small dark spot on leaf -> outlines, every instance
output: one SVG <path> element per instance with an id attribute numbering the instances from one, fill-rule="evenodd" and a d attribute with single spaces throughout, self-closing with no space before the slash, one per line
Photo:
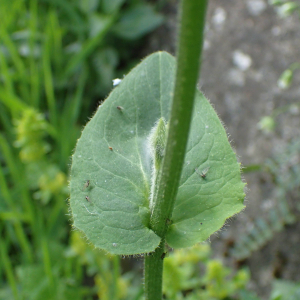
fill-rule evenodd
<path id="1" fill-rule="evenodd" d="M 197 168 L 195 169 L 196 173 L 202 177 L 204 180 L 206 177 L 206 175 L 208 171 L 210 168 L 211 167 L 208 167 L 206 168 L 200 172 L 199 172 Z"/>
<path id="2" fill-rule="evenodd" d="M 84 189 L 83 187 L 84 190 L 89 187 L 90 183 L 90 180 L 87 180 L 84 185 Z"/>
<path id="3" fill-rule="evenodd" d="M 108 149 L 112 151 L 114 149 L 112 147 L 108 147 L 110 148 Z"/>
<path id="4" fill-rule="evenodd" d="M 166 220 L 166 224 L 169 225 L 170 225 L 174 222 L 168 218 Z"/>

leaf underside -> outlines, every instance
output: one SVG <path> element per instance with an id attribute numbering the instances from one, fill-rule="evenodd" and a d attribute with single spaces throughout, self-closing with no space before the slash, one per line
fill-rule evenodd
<path id="1" fill-rule="evenodd" d="M 168 122 L 169 121 L 175 71 L 175 60 L 171 55 L 160 51 L 151 55 L 132 70 L 112 92 L 83 130 L 82 135 L 77 144 L 72 163 L 70 184 L 71 192 L 70 203 L 75 227 L 84 232 L 87 237 L 94 245 L 111 253 L 127 255 L 151 252 L 158 246 L 160 239 L 149 227 L 150 216 L 149 201 L 151 188 L 152 160 L 148 136 L 158 120 L 162 117 Z M 214 232 L 223 226 L 226 219 L 243 209 L 244 184 L 241 180 L 240 167 L 228 141 L 226 133 L 214 110 L 202 94 L 197 91 L 191 128 L 183 171 L 172 217 L 172 224 L 169 228 L 166 239 L 169 246 L 176 248 L 191 246 L 206 239 Z"/>

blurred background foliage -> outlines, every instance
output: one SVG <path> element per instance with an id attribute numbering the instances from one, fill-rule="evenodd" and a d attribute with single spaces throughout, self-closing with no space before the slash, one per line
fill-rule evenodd
<path id="1" fill-rule="evenodd" d="M 263 132 L 267 134 L 273 132 L 276 127 L 276 119 L 280 114 L 285 113 L 289 113 L 293 114 L 293 112 L 298 111 L 299 107 L 299 103 L 295 101 L 295 103 L 278 108 L 273 111 L 272 115 L 263 117 L 258 124 L 258 128 Z M 300 20 L 300 5 L 299 1 L 279 0 L 269 0 L 270 4 L 275 7 L 278 15 L 282 18 L 288 17 L 293 14 L 297 14 Z M 277 84 L 280 89 L 285 90 L 289 88 L 293 82 L 294 73 L 300 69 L 300 61 L 296 61 L 291 64 L 280 76 L 278 80 Z"/>
<path id="2" fill-rule="evenodd" d="M 140 262 L 135 262 L 129 266 L 117 256 L 112 256 L 95 249 L 84 240 L 79 233 L 70 230 L 71 219 L 68 210 L 68 172 L 71 154 L 83 125 L 99 104 L 110 93 L 113 78 L 122 78 L 140 59 L 139 55 L 147 35 L 163 23 L 164 19 L 158 8 L 162 6 L 164 1 L 153 2 L 137 0 L 0 0 L 0 233 L 0 299 L 33 299 L 64 299 L 139 300 L 143 296 Z M 231 270 L 219 260 L 212 259 L 209 244 L 203 244 L 190 249 L 171 252 L 165 257 L 164 288 L 165 298 L 170 300 L 191 299 L 213 300 L 218 299 L 258 300 L 257 296 L 246 290 L 251 275 L 247 269 Z M 280 195 L 299 186 L 298 173 L 290 181 L 277 170 L 290 163 L 290 154 L 268 161 L 267 166 L 281 184 L 278 191 Z M 274 284 L 274 289 L 271 298 L 275 300 L 294 299 L 299 293 L 299 284 L 277 280 Z M 239 258 L 245 257 L 263 244 L 265 240 L 258 236 L 259 243 L 241 244 L 231 253 Z M 299 65 L 296 61 L 278 80 L 281 87 L 288 88 Z M 274 115 L 262 120 L 261 129 L 273 130 L 276 124 Z M 293 216 L 282 207 L 282 224 L 294 221 Z M 299 152 L 299 143 L 294 142 L 287 151 Z M 290 6 L 284 9 L 290 13 L 295 12 L 300 7 Z M 283 6 L 285 1 L 277 1 L 277 7 Z M 268 237 L 268 227 L 263 234 Z"/>
<path id="3" fill-rule="evenodd" d="M 283 230 L 286 225 L 290 225 L 297 222 L 300 209 L 299 199 L 294 199 L 299 195 L 300 185 L 300 169 L 299 165 L 300 159 L 300 142 L 298 137 L 293 137 L 283 149 L 268 159 L 262 165 L 250 165 L 245 167 L 245 173 L 261 171 L 270 175 L 275 185 L 275 204 L 269 211 L 266 218 L 259 217 L 253 221 L 253 225 L 249 231 L 244 235 L 237 238 L 237 241 L 231 251 L 231 255 L 240 260 L 244 259 L 250 256 L 252 252 L 262 248 L 269 241 L 279 232 Z M 265 116 L 261 119 L 257 126 L 266 136 L 275 132 L 278 117 L 283 114 L 292 115 L 299 111 L 300 102 L 294 102 L 291 104 L 285 105 L 274 109 L 271 115 Z M 269 2 L 276 10 L 278 15 L 283 19 L 296 13 L 300 17 L 300 5 L 298 1 L 280 0 L 269 0 Z M 300 61 L 296 61 L 291 64 L 280 76 L 277 83 L 278 87 L 283 90 L 289 89 L 293 82 L 294 75 L 300 68 Z M 278 284 L 279 280 L 274 285 L 275 288 L 283 286 L 285 282 Z"/>

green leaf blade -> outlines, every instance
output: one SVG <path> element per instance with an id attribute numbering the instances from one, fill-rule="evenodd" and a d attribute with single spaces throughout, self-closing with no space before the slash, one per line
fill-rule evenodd
<path id="1" fill-rule="evenodd" d="M 113 33 L 122 38 L 129 40 L 133 40 L 139 38 L 153 30 L 162 24 L 164 19 L 161 15 L 155 12 L 152 6 L 144 4 L 145 5 L 139 5 L 132 8 L 125 12 L 122 17 L 119 21 L 112 29 Z"/>
<path id="2" fill-rule="evenodd" d="M 243 189 L 245 184 L 241 180 L 240 167 L 228 141 L 226 133 L 216 113 L 209 103 L 201 93 L 197 92 L 192 122 L 185 160 L 178 192 L 172 217 L 172 224 L 169 228 L 166 240 L 171 247 L 178 248 L 192 246 L 198 242 L 204 241 L 213 233 L 222 227 L 227 219 L 244 208 L 243 204 L 244 194 Z M 201 175 L 201 172 L 205 173 L 204 179 Z"/>
<path id="3" fill-rule="evenodd" d="M 94 245 L 111 253 L 127 255 L 152 252 L 160 244 L 160 238 L 149 228 L 151 212 L 149 207 L 153 170 L 153 158 L 149 143 L 149 137 L 158 120 L 162 118 L 168 123 L 169 119 L 175 72 L 175 60 L 170 54 L 159 52 L 151 55 L 129 73 L 113 91 L 108 98 L 98 109 L 95 115 L 86 126 L 77 144 L 73 159 L 71 173 L 71 194 L 70 203 L 75 227 L 84 232 L 87 237 Z M 225 220 L 242 209 L 244 196 L 239 165 L 228 141 L 226 133 L 214 110 L 204 96 L 198 92 L 196 100 L 184 167 L 172 217 L 172 224 L 169 228 L 166 238 L 168 244 L 175 248 L 191 246 L 206 239 L 223 225 Z"/>
<path id="4" fill-rule="evenodd" d="M 150 219 L 149 200 L 151 177 L 151 160 L 148 143 L 148 136 L 156 121 L 162 116 L 166 119 L 169 115 L 170 95 L 162 97 L 161 80 L 169 81 L 174 79 L 169 77 L 169 72 L 174 73 L 174 58 L 165 53 L 158 53 L 149 57 L 141 64 L 131 71 L 113 91 L 107 100 L 99 107 L 97 112 L 85 128 L 77 144 L 73 158 L 71 174 L 71 198 L 70 203 L 74 219 L 74 226 L 83 231 L 91 242 L 96 246 L 115 254 L 134 254 L 151 252 L 158 246 L 160 239 L 155 233 L 148 228 Z M 168 71 L 162 74 L 161 62 L 168 65 Z M 87 180 L 89 180 L 89 186 L 85 188 Z M 161 99 L 166 102 L 162 106 Z M 123 109 L 118 109 L 119 105 Z"/>

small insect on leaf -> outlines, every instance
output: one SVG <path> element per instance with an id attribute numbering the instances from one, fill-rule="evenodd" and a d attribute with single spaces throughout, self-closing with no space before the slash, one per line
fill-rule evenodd
<path id="1" fill-rule="evenodd" d="M 208 167 L 206 168 L 200 172 L 196 169 L 195 168 L 196 173 L 202 177 L 204 180 L 206 178 L 206 174 L 207 174 L 210 168 L 211 167 Z"/>
<path id="2" fill-rule="evenodd" d="M 84 185 L 83 190 L 84 190 L 88 188 L 90 184 L 90 180 L 87 180 Z"/>
<path id="3" fill-rule="evenodd" d="M 89 203 L 90 201 L 90 200 L 88 196 L 86 196 L 85 198 Z"/>
<path id="4" fill-rule="evenodd" d="M 124 109 L 122 106 L 117 106 L 117 109 L 121 111 Z"/>
<path id="5" fill-rule="evenodd" d="M 111 150 L 112 152 L 113 148 L 112 147 L 108 147 L 110 151 Z"/>

